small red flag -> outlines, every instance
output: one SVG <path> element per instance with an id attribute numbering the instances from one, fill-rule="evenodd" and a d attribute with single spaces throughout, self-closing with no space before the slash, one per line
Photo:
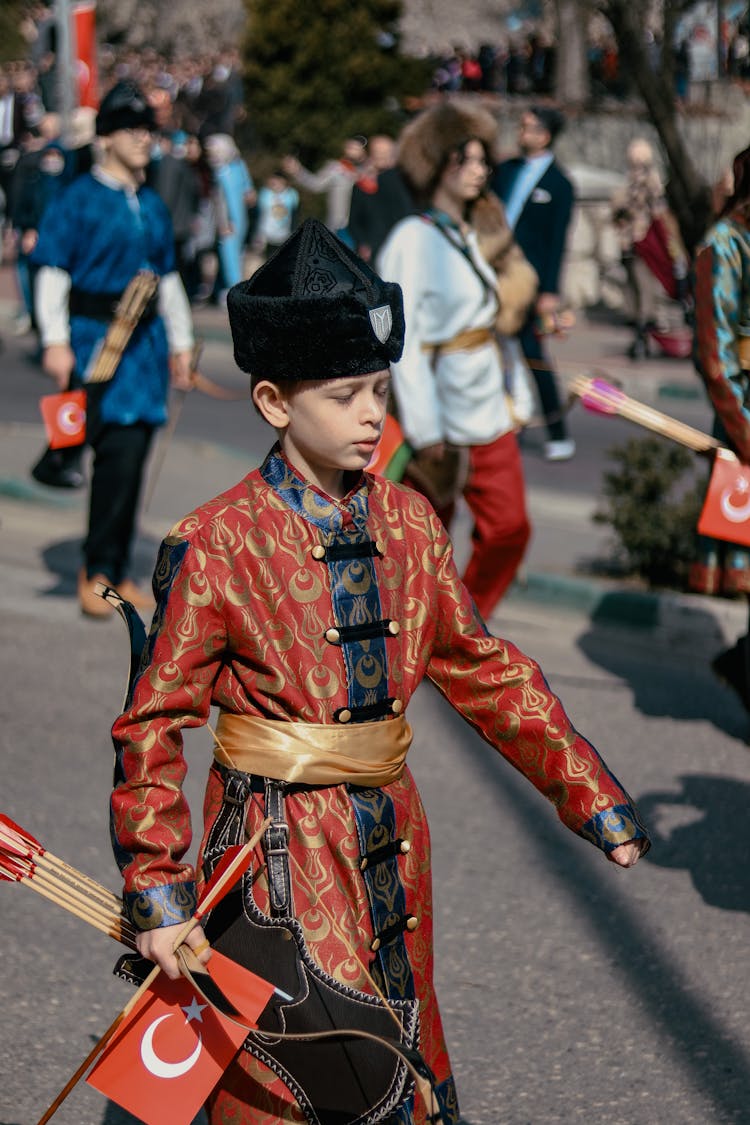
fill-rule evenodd
<path id="1" fill-rule="evenodd" d="M 750 466 L 742 464 L 728 449 L 718 449 L 716 455 L 707 493 L 697 527 L 698 532 L 702 535 L 750 547 Z"/>
<path id="2" fill-rule="evenodd" d="M 58 449 L 82 444 L 85 439 L 86 413 L 86 391 L 81 389 L 43 396 L 38 400 L 50 448 Z"/>
<path id="3" fill-rule="evenodd" d="M 247 1035 L 247 1030 L 227 1019 L 205 1002 L 186 978 L 171 982 L 162 972 L 129 1014 L 87 1078 L 87 1082 L 111 1100 L 148 1125 L 189 1125 L 228 1066 Z M 207 967 L 214 981 L 246 1021 L 254 1026 L 275 990 L 274 986 L 214 950 Z"/>
<path id="4" fill-rule="evenodd" d="M 366 467 L 366 471 L 394 480 L 399 481 L 403 478 L 405 468 L 412 455 L 411 449 L 406 442 L 400 426 L 396 418 L 390 414 L 386 414 L 384 425 L 380 440 L 369 463 Z"/>

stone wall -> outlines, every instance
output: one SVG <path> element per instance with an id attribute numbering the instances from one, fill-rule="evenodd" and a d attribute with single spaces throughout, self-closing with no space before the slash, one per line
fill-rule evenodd
<path id="1" fill-rule="evenodd" d="M 559 160 L 569 171 L 577 187 L 577 204 L 570 230 L 562 286 L 565 297 L 576 309 L 602 303 L 614 309 L 623 308 L 625 277 L 619 259 L 619 246 L 610 218 L 609 202 L 613 190 L 624 179 L 626 150 L 630 141 L 638 135 L 651 140 L 656 152 L 660 151 L 658 136 L 649 122 L 627 107 L 619 107 L 617 111 L 582 115 L 569 122 L 556 147 Z M 731 165 L 734 155 L 750 144 L 750 101 L 738 88 L 724 86 L 718 91 L 700 89 L 691 91 L 692 106 L 680 119 L 681 131 L 696 167 L 707 182 L 714 184 Z M 516 121 L 521 109 L 506 101 L 497 110 L 501 125 L 501 140 L 505 149 L 512 149 L 516 130 Z M 712 101 L 723 98 L 723 112 L 720 117 Z"/>

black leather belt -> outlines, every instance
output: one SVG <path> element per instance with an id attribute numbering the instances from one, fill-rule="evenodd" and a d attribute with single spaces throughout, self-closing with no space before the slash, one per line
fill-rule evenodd
<path id="1" fill-rule="evenodd" d="M 112 321 L 123 293 L 94 293 L 78 289 L 72 288 L 69 295 L 69 314 L 106 322 Z M 140 318 L 138 323 L 147 323 L 153 320 L 158 314 L 158 289 L 146 306 Z"/>

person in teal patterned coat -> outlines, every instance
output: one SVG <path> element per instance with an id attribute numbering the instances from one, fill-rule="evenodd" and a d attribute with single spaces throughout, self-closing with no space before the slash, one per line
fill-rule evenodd
<path id="1" fill-rule="evenodd" d="M 717 220 L 707 233 L 695 255 L 695 324 L 694 361 L 715 411 L 714 435 L 744 463 L 750 464 L 750 151 L 749 147 L 738 154 L 733 162 L 734 187 Z M 750 552 L 740 546 L 701 537 L 698 560 L 691 570 L 690 585 L 693 590 L 706 593 L 750 594 Z M 715 673 L 735 690 L 746 709 L 750 712 L 750 631 L 732 647 L 715 658 L 712 665 Z"/>

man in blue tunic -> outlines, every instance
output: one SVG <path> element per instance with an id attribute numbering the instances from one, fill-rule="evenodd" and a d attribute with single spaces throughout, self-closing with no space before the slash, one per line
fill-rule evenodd
<path id="1" fill-rule="evenodd" d="M 190 386 L 193 333 L 189 305 L 175 266 L 172 231 L 168 212 L 156 193 L 142 186 L 156 121 L 143 93 L 132 82 L 120 82 L 104 97 L 96 121 L 102 155 L 89 174 L 78 177 L 45 212 L 33 258 L 39 268 L 35 296 L 45 369 L 61 390 L 87 383 L 87 375 L 125 287 L 140 270 L 150 270 L 159 277 L 158 295 L 136 326 L 111 381 L 87 384 L 87 440 L 94 452 L 88 531 L 83 548 L 84 564 L 79 575 L 78 592 L 83 613 L 100 618 L 113 611 L 95 592 L 97 583 L 105 581 L 142 609 L 152 603 L 127 575 L 143 472 L 154 430 L 165 422 L 169 381 L 185 390 Z"/>

